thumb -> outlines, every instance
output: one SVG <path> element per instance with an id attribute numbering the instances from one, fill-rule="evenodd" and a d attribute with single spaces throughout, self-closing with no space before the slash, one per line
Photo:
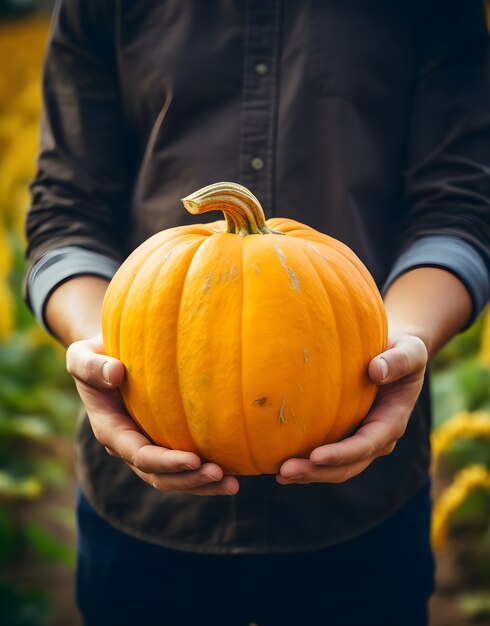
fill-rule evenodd
<path id="1" fill-rule="evenodd" d="M 382 385 L 389 384 L 411 375 L 420 375 L 423 371 L 427 363 L 428 356 L 427 349 L 423 341 L 419 337 L 412 335 L 404 335 L 396 338 L 396 340 L 392 341 L 389 349 L 372 359 L 368 367 L 369 376 L 372 382 L 378 385 Z"/>
<path id="2" fill-rule="evenodd" d="M 118 387 L 123 382 L 125 374 L 124 366 L 119 360 L 97 352 L 94 347 L 93 343 L 89 340 L 83 340 L 74 343 L 69 346 L 66 355 L 66 366 L 68 371 L 73 377 L 99 389 L 110 389 Z"/>

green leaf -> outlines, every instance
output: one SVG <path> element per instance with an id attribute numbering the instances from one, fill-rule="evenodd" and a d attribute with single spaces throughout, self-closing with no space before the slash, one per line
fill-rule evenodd
<path id="1" fill-rule="evenodd" d="M 445 371 L 434 372 L 431 383 L 433 406 L 433 426 L 435 429 L 456 413 L 467 409 L 466 396 L 459 383 L 457 371 L 453 368 Z"/>
<path id="2" fill-rule="evenodd" d="M 474 357 L 478 352 L 480 344 L 483 324 L 483 315 L 481 315 L 475 323 L 463 333 L 457 335 L 442 349 L 433 362 L 433 366 L 435 370 L 446 368 L 460 362 L 463 358 L 470 357 Z"/>
<path id="3" fill-rule="evenodd" d="M 24 437 L 35 440 L 44 440 L 52 433 L 52 429 L 48 424 L 43 416 L 33 415 L 29 416 L 23 415 L 4 416 L 4 415 L 0 417 L 0 436 L 7 436 Z"/>
<path id="4" fill-rule="evenodd" d="M 13 518 L 6 507 L 0 506 L 0 562 L 6 562 L 12 557 L 16 550 L 18 538 Z"/>
<path id="5" fill-rule="evenodd" d="M 67 546 L 51 533 L 38 524 L 32 522 L 26 526 L 25 531 L 30 544 L 34 551 L 42 558 L 50 562 L 61 562 L 73 568 L 76 560 L 76 555 L 75 551 L 71 546 Z"/>
<path id="6" fill-rule="evenodd" d="M 486 491 L 482 489 L 477 489 L 471 491 L 452 516 L 452 525 L 456 528 L 466 528 L 471 527 L 475 529 L 483 530 L 487 527 L 490 516 L 490 494 Z"/>
<path id="7" fill-rule="evenodd" d="M 68 472 L 67 468 L 60 459 L 50 457 L 46 458 L 40 457 L 42 458 L 33 459 L 32 464 L 35 473 L 42 481 L 46 486 L 55 487 L 61 487 L 67 484 Z"/>
<path id="8" fill-rule="evenodd" d="M 464 614 L 473 618 L 482 617 L 490 614 L 490 593 L 486 592 L 481 592 L 479 593 L 475 592 L 473 593 L 464 593 L 459 596 L 458 603 L 461 610 Z"/>
<path id="9" fill-rule="evenodd" d="M 2 621 L 1 623 L 6 626 L 49 626 L 51 615 L 51 604 L 46 592 L 37 588 L 25 588 L 5 581 L 0 583 L 0 614 Z"/>
<path id="10" fill-rule="evenodd" d="M 465 361 L 460 364 L 457 369 L 457 373 L 460 387 L 463 391 L 466 397 L 467 407 L 468 410 L 475 410 L 481 407 L 482 403 L 490 398 L 490 370 L 483 367 L 478 363 L 474 361 Z"/>
<path id="11" fill-rule="evenodd" d="M 72 507 L 53 506 L 49 508 L 49 518 L 60 524 L 70 530 L 74 530 L 76 527 L 76 521 L 75 512 Z"/>
<path id="12" fill-rule="evenodd" d="M 27 500 L 37 499 L 41 494 L 43 490 L 43 485 L 40 479 L 36 476 L 20 477 L 8 472 L 5 470 L 0 470 L 0 498 L 11 499 L 29 499 Z"/>
<path id="13" fill-rule="evenodd" d="M 450 448 L 444 452 L 445 459 L 449 466 L 455 471 L 461 469 L 466 466 L 474 464 L 487 466 L 490 465 L 490 445 L 488 440 L 480 438 L 462 438 L 453 442 Z"/>

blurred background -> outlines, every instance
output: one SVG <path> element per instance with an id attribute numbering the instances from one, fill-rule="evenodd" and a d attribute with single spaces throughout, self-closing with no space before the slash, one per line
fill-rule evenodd
<path id="1" fill-rule="evenodd" d="M 40 110 L 40 76 L 51 5 L 50 0 L 0 0 L 0 441 L 0 623 L 4 626 L 75 626 L 79 623 L 74 600 L 74 574 L 76 533 L 73 508 L 75 488 L 72 463 L 74 427 L 79 405 L 71 379 L 64 370 L 64 351 L 34 322 L 22 301 L 24 218 L 29 201 L 28 184 L 34 173 Z M 469 330 L 455 338 L 440 354 L 432 366 L 434 411 L 433 454 L 434 507 L 433 540 L 438 566 L 438 590 L 432 602 L 431 626 L 490 625 L 490 312 L 485 313 Z M 490 19 L 490 0 L 487 5 Z"/>

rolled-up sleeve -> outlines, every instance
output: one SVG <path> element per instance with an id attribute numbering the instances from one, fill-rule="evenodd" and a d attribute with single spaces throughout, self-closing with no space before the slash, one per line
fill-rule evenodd
<path id="1" fill-rule="evenodd" d="M 103 0 L 61 0 L 54 10 L 45 60 L 43 86 L 43 114 L 37 172 L 31 186 L 31 206 L 26 220 L 27 251 L 26 300 L 33 309 L 30 293 L 34 288 L 37 294 L 49 294 L 53 289 L 52 281 L 59 269 L 63 275 L 60 280 L 67 280 L 66 272 L 71 266 L 74 275 L 91 274 L 108 275 L 109 271 L 124 255 L 128 200 L 131 186 L 130 141 L 119 92 L 114 40 L 115 22 L 110 2 Z M 76 256 L 66 254 L 67 247 L 78 251 Z M 61 271 L 63 258 L 72 260 Z M 43 308 L 36 297 L 36 309 Z M 43 285 L 35 285 L 40 281 L 48 281 Z M 53 254 L 60 248 L 63 254 Z M 102 264 L 97 270 L 97 260 Z"/>
<path id="2" fill-rule="evenodd" d="M 482 2 L 475 0 L 450 0 L 446 3 L 422 3 L 417 33 L 417 69 L 408 135 L 407 163 L 404 178 L 407 205 L 403 247 L 387 283 L 414 267 L 429 266 L 442 267 L 458 276 L 467 287 L 473 302 L 473 320 L 487 302 L 490 291 L 490 49 Z"/>

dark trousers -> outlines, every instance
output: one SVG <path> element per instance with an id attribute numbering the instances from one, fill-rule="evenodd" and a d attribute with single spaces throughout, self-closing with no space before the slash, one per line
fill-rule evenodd
<path id="1" fill-rule="evenodd" d="M 246 626 L 253 623 L 259 626 L 423 626 L 427 625 L 427 601 L 434 588 L 434 565 L 429 543 L 430 507 L 428 484 L 397 513 L 372 530 L 353 540 L 325 549 L 306 553 L 282 555 L 202 555 L 165 549 L 133 538 L 113 528 L 99 517 L 81 494 L 78 502 L 79 546 L 77 595 L 85 626 L 212 626 Z"/>

